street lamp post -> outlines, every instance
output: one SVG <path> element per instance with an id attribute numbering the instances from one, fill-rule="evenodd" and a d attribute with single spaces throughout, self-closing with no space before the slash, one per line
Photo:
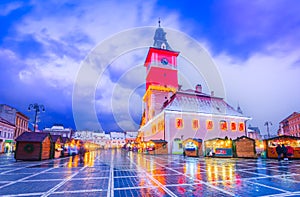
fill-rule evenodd
<path id="1" fill-rule="evenodd" d="M 35 114 L 34 127 L 34 132 L 36 131 L 37 123 L 37 115 L 40 111 L 45 112 L 45 108 L 44 105 L 40 105 L 36 103 L 32 104 L 31 103 L 28 107 L 28 111 L 33 110 L 31 109 L 35 110 Z"/>
<path id="2" fill-rule="evenodd" d="M 268 121 L 266 121 L 264 125 L 265 126 L 267 126 L 268 139 L 269 137 L 270 139 L 269 126 L 272 126 L 272 122 Z"/>

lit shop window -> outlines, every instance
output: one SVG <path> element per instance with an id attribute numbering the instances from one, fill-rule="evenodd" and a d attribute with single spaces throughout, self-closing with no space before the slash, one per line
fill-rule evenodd
<path id="1" fill-rule="evenodd" d="M 206 122 L 206 126 L 207 130 L 212 130 L 213 128 L 213 121 L 211 120 L 207 120 Z"/>
<path id="2" fill-rule="evenodd" d="M 192 121 L 192 128 L 196 130 L 199 128 L 199 120 L 195 119 Z"/>
<path id="3" fill-rule="evenodd" d="M 239 131 L 243 132 L 244 130 L 245 132 L 245 126 L 243 122 L 240 122 L 239 125 Z"/>
<path id="4" fill-rule="evenodd" d="M 226 121 L 222 120 L 221 122 L 220 120 L 220 129 L 223 131 L 227 131 L 228 129 L 228 125 Z"/>
<path id="5" fill-rule="evenodd" d="M 183 128 L 183 119 L 181 118 L 177 118 L 176 121 L 176 128 L 180 129 Z"/>
<path id="6" fill-rule="evenodd" d="M 231 122 L 231 129 L 232 131 L 236 131 L 237 130 L 237 126 L 236 122 Z"/>
<path id="7" fill-rule="evenodd" d="M 156 124 L 153 124 L 152 127 L 152 134 L 156 133 Z"/>

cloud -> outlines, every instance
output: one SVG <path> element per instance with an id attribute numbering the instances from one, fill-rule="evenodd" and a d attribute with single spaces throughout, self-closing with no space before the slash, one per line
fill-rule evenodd
<path id="1" fill-rule="evenodd" d="M 23 3 L 21 2 L 10 2 L 12 3 L 5 4 L 0 7 L 0 16 L 4 16 L 8 15 L 13 11 L 21 7 L 22 7 Z"/>
<path id="2" fill-rule="evenodd" d="M 300 95 L 298 89 L 298 84 L 300 84 L 300 80 L 299 76 L 300 72 L 300 67 L 293 66 L 300 58 L 299 54 L 300 50 L 286 51 L 277 50 L 272 53 L 257 53 L 243 61 L 237 61 L 231 56 L 227 54 L 222 54 L 213 58 L 219 67 L 219 68 L 225 84 L 227 99 L 231 104 L 236 106 L 239 103 L 245 114 L 254 117 L 250 124 L 260 127 L 263 132 L 265 130 L 264 125 L 264 121 L 271 121 L 273 124 L 272 131 L 274 135 L 278 128 L 279 122 L 293 112 L 299 110 L 300 106 L 299 103 Z M 275 48 L 280 49 L 280 47 L 276 47 Z"/>

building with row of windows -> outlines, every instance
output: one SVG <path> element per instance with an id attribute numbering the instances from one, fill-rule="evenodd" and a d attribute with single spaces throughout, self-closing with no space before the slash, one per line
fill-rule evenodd
<path id="1" fill-rule="evenodd" d="M 52 134 L 50 135 L 60 135 L 62 137 L 66 137 L 70 139 L 72 138 L 74 134 L 74 130 L 71 128 L 63 128 L 65 127 L 61 124 L 55 124 L 50 128 L 46 128 L 41 131 L 44 132 L 48 132 Z"/>
<path id="2" fill-rule="evenodd" d="M 1 120 L 0 133 L 0 153 L 6 152 L 10 152 L 14 150 L 15 141 L 14 140 L 24 132 L 28 132 L 28 126 L 29 118 L 15 108 L 5 104 L 1 104 L 0 107 L 0 116 Z M 13 132 L 11 134 L 11 132 L 13 128 Z"/>
<path id="3" fill-rule="evenodd" d="M 279 123 L 279 126 L 278 135 L 288 135 L 293 136 L 300 137 L 300 113 L 298 112 L 293 112 L 293 113 Z"/>
<path id="4" fill-rule="evenodd" d="M 113 131 L 107 134 L 103 131 L 102 132 L 84 131 L 76 131 L 74 134 L 74 138 L 77 139 L 87 142 L 86 141 L 99 145 L 102 148 L 119 148 L 123 147 L 126 143 L 134 142 L 138 134 L 139 133 L 135 131 L 121 132 L 113 132 Z"/>
<path id="5" fill-rule="evenodd" d="M 213 92 L 210 94 L 203 93 L 201 84 L 196 85 L 194 89 L 183 90 L 178 83 L 177 59 L 179 52 L 172 49 L 168 43 L 166 38 L 166 34 L 163 29 L 159 26 L 156 30 L 154 37 L 154 42 L 153 47 L 150 47 L 144 64 L 146 68 L 146 91 L 143 97 L 144 110 L 138 137 L 141 142 L 147 142 L 153 140 L 162 140 L 167 141 L 168 153 L 172 154 L 174 145 L 180 140 L 184 140 L 190 138 L 198 138 L 206 140 L 218 137 L 225 138 L 225 137 L 234 139 L 246 135 L 246 123 L 250 118 L 244 115 L 239 107 L 236 109 L 225 102 L 223 98 L 216 97 Z"/>
<path id="6" fill-rule="evenodd" d="M 13 150 L 13 144 L 14 140 L 13 138 L 15 130 L 15 125 L 4 119 L 0 117 L 0 153 L 5 153 L 14 151 Z"/>

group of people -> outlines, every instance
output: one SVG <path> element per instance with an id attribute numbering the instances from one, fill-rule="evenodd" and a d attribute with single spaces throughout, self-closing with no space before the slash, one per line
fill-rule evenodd
<path id="1" fill-rule="evenodd" d="M 279 162 L 282 158 L 282 155 L 284 160 L 288 160 L 288 152 L 289 152 L 287 147 L 283 144 L 282 143 L 282 147 L 279 143 L 276 148 L 276 152 L 278 155 L 278 160 Z"/>

